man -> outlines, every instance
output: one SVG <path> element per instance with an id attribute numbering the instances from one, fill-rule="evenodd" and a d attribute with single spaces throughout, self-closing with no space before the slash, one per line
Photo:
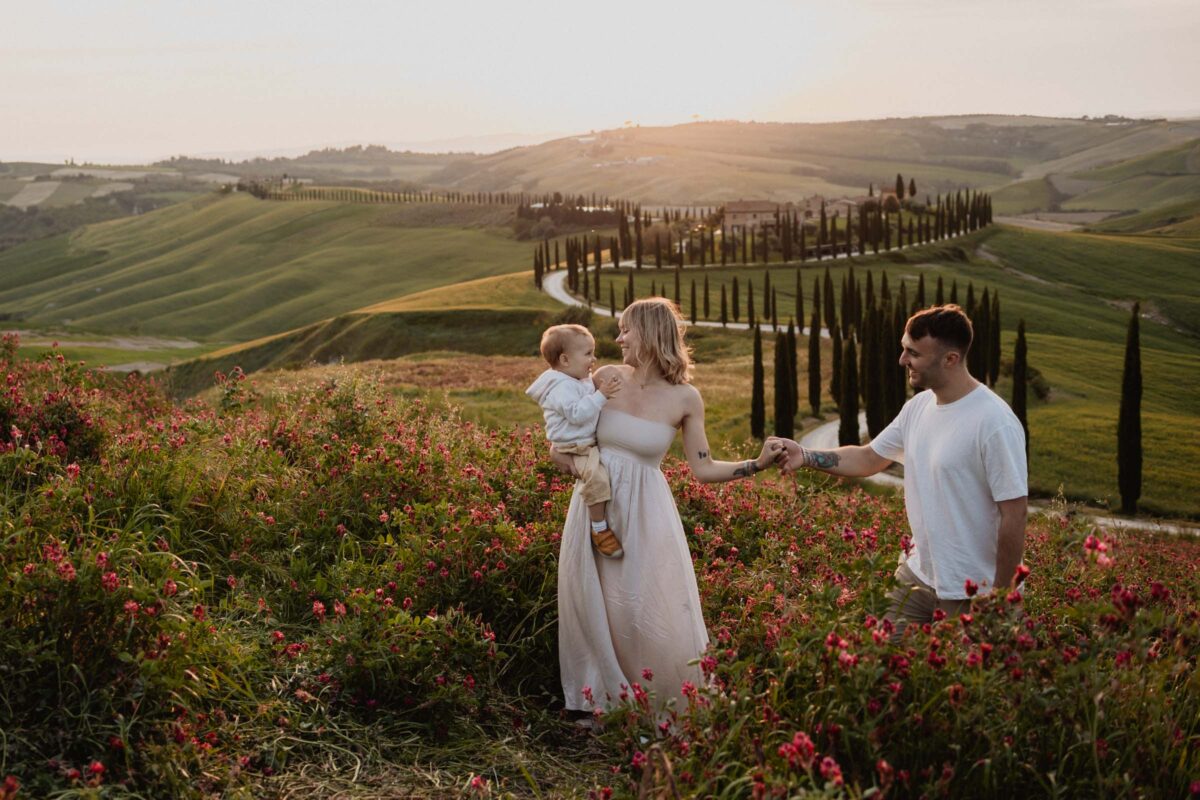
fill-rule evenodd
<path id="1" fill-rule="evenodd" d="M 1023 427 L 1004 401 L 968 373 L 965 360 L 974 335 L 970 320 L 958 305 L 943 305 L 917 312 L 906 323 L 899 362 L 907 369 L 909 384 L 918 391 L 881 435 L 865 446 L 845 446 L 829 451 L 814 451 L 787 439 L 778 463 L 789 472 L 804 466 L 843 476 L 865 477 L 881 471 L 893 461 L 903 462 L 906 510 L 913 535 L 913 548 L 901 557 L 895 576 L 898 586 L 888 595 L 891 603 L 887 616 L 895 626 L 897 639 L 908 624 L 930 622 L 938 609 L 949 615 L 965 613 L 976 590 L 982 594 L 1019 584 L 1027 508 L 1027 469 Z"/>

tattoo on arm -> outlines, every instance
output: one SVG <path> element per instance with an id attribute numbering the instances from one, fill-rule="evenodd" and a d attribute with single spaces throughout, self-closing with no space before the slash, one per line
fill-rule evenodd
<path id="1" fill-rule="evenodd" d="M 735 477 L 748 477 L 754 475 L 758 470 L 757 464 L 752 460 L 748 460 L 743 462 L 734 470 L 733 475 Z"/>
<path id="2" fill-rule="evenodd" d="M 840 456 L 836 452 L 828 451 L 818 451 L 803 449 L 803 460 L 804 466 L 820 469 L 830 469 L 839 465 L 840 461 Z"/>
<path id="3" fill-rule="evenodd" d="M 699 450 L 698 453 L 698 458 L 703 461 L 709 459 L 709 452 L 705 450 Z"/>

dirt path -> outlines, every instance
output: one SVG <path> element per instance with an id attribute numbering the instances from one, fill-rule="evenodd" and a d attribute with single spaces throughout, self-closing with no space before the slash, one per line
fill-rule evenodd
<path id="1" fill-rule="evenodd" d="M 1066 232 L 1080 229 L 1082 225 L 1023 217 L 1008 217 L 996 216 L 994 219 L 995 223 L 1045 232 Z"/>

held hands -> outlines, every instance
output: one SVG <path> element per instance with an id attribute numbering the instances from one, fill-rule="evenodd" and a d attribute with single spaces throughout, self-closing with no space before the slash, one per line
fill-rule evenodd
<path id="1" fill-rule="evenodd" d="M 623 385 L 620 374 L 613 374 L 609 379 L 602 381 L 597 381 L 593 379 L 597 389 L 605 398 L 610 399 L 620 391 Z"/>
<path id="2" fill-rule="evenodd" d="M 803 456 L 803 451 L 799 444 L 793 440 L 775 437 L 768 437 L 766 445 L 776 444 L 777 448 L 774 461 L 784 474 L 791 474 L 804 465 Z"/>
<path id="3" fill-rule="evenodd" d="M 762 449 L 757 459 L 755 459 L 755 471 L 763 471 L 778 463 L 780 457 L 783 452 L 783 442 L 788 441 L 769 436 L 765 441 Z"/>

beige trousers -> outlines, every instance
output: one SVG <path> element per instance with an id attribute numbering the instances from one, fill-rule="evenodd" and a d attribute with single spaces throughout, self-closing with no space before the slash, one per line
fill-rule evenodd
<path id="1" fill-rule="evenodd" d="M 901 561 L 894 574 L 897 584 L 888 594 L 890 605 L 884 617 L 893 623 L 894 629 L 892 640 L 896 641 L 900 639 L 909 624 L 932 623 L 935 610 L 941 610 L 950 618 L 969 612 L 971 599 L 939 599 L 934 589 L 917 577 L 908 566 L 902 554 Z"/>
<path id="2" fill-rule="evenodd" d="M 611 498 L 610 478 L 607 471 L 600 460 L 598 448 L 594 445 L 556 445 L 555 449 L 559 452 L 571 456 L 576 471 L 579 475 L 582 483 L 581 490 L 582 499 L 587 506 L 608 502 Z"/>

